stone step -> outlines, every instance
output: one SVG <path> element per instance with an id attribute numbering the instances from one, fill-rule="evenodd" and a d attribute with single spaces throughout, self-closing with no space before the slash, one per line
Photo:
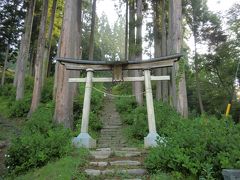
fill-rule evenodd
<path id="1" fill-rule="evenodd" d="M 90 151 L 91 156 L 92 156 L 96 159 L 104 159 L 109 158 L 112 153 L 112 151 L 106 150 L 108 151 L 104 150 L 105 151 L 101 150 L 99 151 Z"/>
<path id="2" fill-rule="evenodd" d="M 105 144 L 114 145 L 125 144 L 127 143 L 123 141 L 111 140 L 112 141 L 108 140 L 99 140 L 98 143 L 100 145 L 107 145 Z M 109 147 L 111 147 L 110 145 Z"/>
<path id="3" fill-rule="evenodd" d="M 104 137 L 109 135 L 113 135 L 114 136 L 115 135 L 122 136 L 122 133 L 118 131 L 101 131 L 101 133 L 100 137 Z"/>
<path id="4" fill-rule="evenodd" d="M 123 148 L 118 149 L 121 151 L 139 151 L 139 149 L 138 148 L 128 147 L 125 147 Z"/>
<path id="5" fill-rule="evenodd" d="M 97 148 L 96 151 L 112 151 L 112 149 L 110 148 Z"/>
<path id="6" fill-rule="evenodd" d="M 118 143 L 126 144 L 126 141 L 118 139 L 113 139 L 115 138 L 111 139 L 99 139 L 98 142 L 99 146 L 102 142 L 102 144 L 120 144 Z"/>
<path id="7" fill-rule="evenodd" d="M 138 161 L 128 160 L 119 160 L 117 161 L 109 161 L 111 162 L 106 161 L 102 161 L 96 162 L 94 161 L 89 163 L 89 165 L 94 166 L 100 167 L 113 166 L 140 166 L 141 164 L 142 163 Z"/>
<path id="8" fill-rule="evenodd" d="M 121 130 L 115 129 L 117 130 L 114 130 L 110 129 L 112 130 L 105 129 L 103 130 L 101 130 L 101 136 L 115 135 L 117 135 L 123 137 L 123 134 Z"/>
<path id="9" fill-rule="evenodd" d="M 100 136 L 100 139 L 104 139 L 108 140 L 115 139 L 120 139 L 120 137 L 116 135 L 107 135 L 105 136 Z"/>
<path id="10" fill-rule="evenodd" d="M 120 141 L 114 140 L 116 141 L 112 140 L 111 141 L 109 140 L 99 140 L 98 143 L 99 141 L 99 145 L 104 144 L 118 145 L 119 144 L 126 144 L 126 142 Z M 109 145 L 109 147 L 110 147 L 110 146 Z"/>
<path id="11" fill-rule="evenodd" d="M 114 155 L 116 156 L 123 157 L 134 157 L 142 155 L 141 154 L 141 152 L 139 151 L 124 151 L 116 150 L 118 151 L 114 151 Z"/>
<path id="12" fill-rule="evenodd" d="M 122 127 L 118 125 L 111 125 L 113 126 L 109 125 L 107 126 L 105 126 L 104 129 L 118 129 Z"/>
<path id="13" fill-rule="evenodd" d="M 118 120 L 114 121 L 110 121 L 102 123 L 104 124 L 104 126 L 109 125 L 122 125 L 122 124 L 121 120 Z"/>
<path id="14" fill-rule="evenodd" d="M 139 156 L 143 153 L 139 151 L 133 151 L 121 150 L 117 150 L 113 151 L 112 149 L 108 148 L 99 148 L 98 150 L 94 151 L 90 151 L 90 153 L 94 158 L 99 159 L 103 159 L 110 158 L 108 157 L 115 155 L 113 156 L 120 157 L 134 157 Z M 119 145 L 119 143 L 116 143 L 116 145 Z M 112 144 L 110 143 L 105 143 L 108 144 Z"/>
<path id="15" fill-rule="evenodd" d="M 118 161 L 114 161 L 110 162 L 109 161 L 110 165 L 115 166 L 138 166 L 142 164 L 138 161 L 126 160 L 120 160 Z"/>
<path id="16" fill-rule="evenodd" d="M 108 169 L 104 170 L 90 169 L 86 169 L 85 172 L 87 175 L 92 176 L 108 175 L 117 174 L 125 174 L 137 176 L 141 176 L 146 174 L 148 172 L 144 169 L 138 168 L 140 169 Z"/>
<path id="17" fill-rule="evenodd" d="M 118 137 L 105 137 L 101 138 L 97 141 L 99 142 L 103 141 L 104 142 L 126 142 L 126 141 L 121 139 Z"/>
<path id="18" fill-rule="evenodd" d="M 93 166 L 104 167 L 108 166 L 108 162 L 90 162 L 89 165 Z"/>
<path id="19" fill-rule="evenodd" d="M 127 144 L 101 144 L 97 146 L 103 148 L 110 147 L 114 147 L 112 148 L 117 147 L 127 147 Z"/>

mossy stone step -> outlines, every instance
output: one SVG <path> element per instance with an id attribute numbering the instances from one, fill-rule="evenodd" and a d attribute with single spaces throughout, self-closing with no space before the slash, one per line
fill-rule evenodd
<path id="1" fill-rule="evenodd" d="M 138 168 L 140 169 L 108 169 L 104 170 L 90 169 L 86 169 L 85 172 L 87 175 L 92 176 L 108 175 L 113 174 L 125 174 L 137 176 L 141 176 L 146 174 L 148 172 L 144 169 Z"/>

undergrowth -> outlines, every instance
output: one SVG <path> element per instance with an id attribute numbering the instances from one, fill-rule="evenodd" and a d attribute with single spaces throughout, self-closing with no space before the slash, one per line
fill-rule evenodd
<path id="1" fill-rule="evenodd" d="M 184 119 L 174 110 L 167 104 L 160 102 L 154 102 L 154 105 L 157 131 L 160 136 L 164 138 L 164 143 L 157 142 L 159 145 L 155 148 L 151 149 L 146 159 L 145 164 L 146 167 L 151 174 L 156 174 L 160 172 L 165 172 L 170 174 L 177 179 L 185 179 L 188 177 L 206 179 L 218 179 L 222 177 L 221 172 L 223 168 L 240 168 L 240 125 L 233 122 L 232 119 L 228 119 L 224 118 L 218 119 L 212 116 L 207 116 L 197 117 L 190 119 Z M 140 107 L 136 105 L 134 98 L 119 98 L 116 103 L 117 105 L 117 109 L 120 113 L 123 123 L 128 125 L 128 138 L 133 139 L 142 140 L 148 133 L 147 113 L 145 104 Z"/>
<path id="2" fill-rule="evenodd" d="M 8 169 L 9 173 L 13 174 L 17 174 L 25 172 L 31 169 L 44 166 L 48 162 L 56 159 L 61 158 L 68 154 L 72 150 L 71 141 L 71 132 L 63 127 L 58 125 L 54 125 L 52 122 L 53 109 L 53 105 L 54 104 L 50 103 L 45 105 L 40 106 L 26 122 L 22 130 L 21 134 L 13 139 L 9 148 L 7 152 L 5 164 Z"/>
<path id="3" fill-rule="evenodd" d="M 51 162 L 49 162 L 46 166 L 32 170 L 26 174 L 18 177 L 15 177 L 16 180 L 23 180 L 42 179 L 56 179 L 61 180 L 72 179 L 76 179 L 87 180 L 86 176 L 81 169 L 86 165 L 88 157 L 89 157 L 89 152 L 85 149 L 81 148 L 76 150 L 76 149 L 67 156 L 58 160 Z"/>
<path id="4" fill-rule="evenodd" d="M 74 103 L 75 131 L 74 133 L 68 129 L 66 129 L 60 125 L 54 124 L 52 120 L 54 109 L 54 104 L 52 100 L 53 78 L 47 79 L 42 91 L 41 103 L 38 109 L 34 112 L 30 118 L 26 117 L 30 107 L 33 87 L 33 79 L 27 76 L 25 86 L 25 94 L 23 100 L 15 101 L 16 90 L 12 85 L 8 84 L 0 88 L 0 98 L 2 107 L 0 107 L 1 113 L 5 112 L 6 117 L 13 118 L 17 118 L 21 117 L 25 121 L 20 134 L 12 139 L 11 144 L 7 152 L 5 164 L 8 170 L 8 175 L 15 177 L 15 176 L 44 166 L 48 163 L 53 161 L 64 160 L 66 156 L 72 159 L 68 156 L 73 150 L 71 142 L 72 137 L 79 134 L 80 129 L 84 92 L 84 85 L 80 86 L 78 95 L 75 99 Z M 91 102 L 91 109 L 89 129 L 93 137 L 98 137 L 99 132 L 102 127 L 99 117 L 102 106 L 103 95 L 94 91 L 93 92 Z M 97 88 L 103 89 L 103 85 L 98 83 Z"/>

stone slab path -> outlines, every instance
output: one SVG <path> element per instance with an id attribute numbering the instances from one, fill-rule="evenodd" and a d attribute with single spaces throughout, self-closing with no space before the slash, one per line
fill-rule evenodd
<path id="1" fill-rule="evenodd" d="M 126 147 L 127 145 L 125 138 L 122 131 L 123 127 L 120 117 L 119 113 L 117 112 L 113 97 L 107 96 L 104 101 L 104 107 L 102 111 L 101 118 L 102 123 L 103 121 L 103 127 L 101 131 L 100 137 L 97 143 L 98 149 L 90 151 L 91 156 L 89 164 L 85 167 L 84 171 L 90 180 L 104 180 L 117 179 L 140 180 L 149 179 L 146 170 L 143 165 L 144 160 L 146 151 L 142 149 Z"/>
<path id="2" fill-rule="evenodd" d="M 90 151 L 91 157 L 90 161 L 88 165 L 84 170 L 87 175 L 88 175 L 88 179 L 97 179 L 101 180 L 110 179 L 128 179 L 128 180 L 132 179 L 139 180 L 148 179 L 148 177 L 146 169 L 144 169 L 143 164 L 146 151 L 135 148 L 119 148 L 118 150 L 114 150 L 110 148 L 100 148 L 93 151 Z"/>
<path id="3" fill-rule="evenodd" d="M 106 96 L 104 102 L 104 107 L 101 116 L 101 120 L 103 123 L 103 127 L 101 130 L 101 135 L 98 141 L 98 147 L 103 148 L 108 147 L 113 148 L 118 147 L 116 148 L 122 147 L 126 147 L 126 141 L 122 133 L 122 124 L 119 113 L 117 112 L 115 103 L 114 102 L 114 98 L 110 96 Z"/>

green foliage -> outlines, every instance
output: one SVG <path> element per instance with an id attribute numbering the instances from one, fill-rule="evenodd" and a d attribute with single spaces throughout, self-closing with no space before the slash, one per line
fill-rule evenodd
<path id="1" fill-rule="evenodd" d="M 46 103 L 52 101 L 53 95 L 53 86 L 54 82 L 52 77 L 47 79 L 46 79 L 45 83 L 43 87 L 41 97 L 41 101 L 42 103 Z"/>
<path id="2" fill-rule="evenodd" d="M 5 84 L 4 86 L 0 87 L 0 96 L 4 97 L 6 102 L 8 102 L 8 106 L 6 111 L 8 111 L 8 113 L 7 113 L 9 117 L 26 117 L 27 113 L 29 112 L 32 95 L 33 85 L 33 78 L 31 77 L 26 77 L 25 85 L 25 89 L 26 89 L 24 98 L 20 100 L 15 101 L 16 93 L 16 88 L 11 84 Z"/>
<path id="3" fill-rule="evenodd" d="M 24 88 L 26 92 L 24 93 L 26 94 L 30 93 L 30 95 L 33 91 L 34 79 L 32 76 L 27 76 L 25 79 L 25 84 Z"/>
<path id="4" fill-rule="evenodd" d="M 27 96 L 20 100 L 10 102 L 9 105 L 10 109 L 9 107 L 9 117 L 26 117 L 29 111 L 31 102 L 31 96 Z"/>
<path id="5" fill-rule="evenodd" d="M 70 131 L 60 126 L 52 125 L 53 105 L 51 104 L 47 104 L 44 106 L 40 106 L 37 111 L 33 113 L 32 117 L 27 121 L 24 127 L 21 135 L 13 139 L 12 143 L 8 150 L 5 164 L 11 174 L 12 173 L 17 174 L 28 171 L 30 169 L 43 166 L 44 165 L 51 160 L 65 156 L 71 149 L 71 140 L 70 142 L 71 135 Z"/>
<path id="6" fill-rule="evenodd" d="M 13 118 L 16 117 L 26 117 L 29 111 L 31 103 L 33 88 L 33 78 L 29 76 L 27 76 L 25 82 L 25 94 L 23 99 L 15 101 L 16 93 L 16 88 L 11 84 L 5 84 L 4 86 L 0 87 L 0 96 L 4 97 L 6 102 L 8 102 L 8 106 L 6 110 L 3 111 L 7 111 L 8 116 Z M 51 91 L 52 93 L 52 84 L 53 84 L 51 79 L 49 79 L 43 89 L 43 93 L 42 102 L 46 103 L 47 102 L 51 100 L 52 96 Z"/>
<path id="7" fill-rule="evenodd" d="M 198 118 L 184 119 L 174 110 L 168 105 L 161 102 L 154 102 L 155 113 L 157 130 L 162 138 L 164 136 L 164 143 L 159 143 L 159 147 L 151 149 L 145 163 L 146 168 L 152 173 L 164 172 L 169 173 L 176 179 L 186 179 L 186 177 L 201 177 L 206 179 L 221 178 L 221 168 L 240 168 L 240 133 L 239 135 L 240 125 L 235 125 L 231 119 L 225 119 L 223 118 L 219 120 L 214 117 L 203 116 Z M 148 133 L 147 117 L 146 106 L 138 107 L 134 105 L 134 99 L 124 98 L 117 99 L 117 108 L 120 113 L 124 123 L 129 125 L 129 130 L 128 135 L 130 139 L 143 139 Z"/>
<path id="8" fill-rule="evenodd" d="M 11 84 L 5 84 L 4 86 L 0 86 L 0 96 L 4 96 L 9 98 L 10 99 L 14 99 L 16 94 L 16 88 Z"/>
<path id="9" fill-rule="evenodd" d="M 131 83 L 129 83 L 123 82 L 125 83 L 120 83 L 114 86 L 112 89 L 113 94 L 120 95 L 131 95 L 132 91 L 132 87 Z"/>
<path id="10" fill-rule="evenodd" d="M 22 176 L 14 177 L 14 179 L 19 180 L 23 180 L 42 179 L 56 179 L 60 180 L 73 179 L 79 179 L 83 180 L 87 179 L 83 173 L 78 169 L 80 169 L 87 163 L 87 159 L 89 155 L 89 152 L 85 149 L 81 148 L 81 149 L 74 150 L 74 151 L 70 153 L 70 155 L 53 162 L 48 163 L 47 165 L 41 168 L 35 169 Z"/>
<path id="11" fill-rule="evenodd" d="M 179 118 L 166 120 L 159 132 L 161 132 L 161 136 L 165 137 L 165 143 L 159 143 L 158 147 L 151 150 L 146 160 L 145 164 L 148 170 L 152 173 L 159 171 L 163 171 L 172 173 L 179 172 L 181 177 L 192 175 L 198 177 L 203 177 L 208 179 L 212 179 L 221 177 L 221 172 L 222 168 L 240 168 L 240 154 L 239 150 L 240 146 L 239 138 L 240 138 L 239 132 L 240 126 L 234 124 L 230 119 L 224 119 L 218 120 L 213 117 L 201 117 L 193 120 L 183 119 Z"/>
<path id="12" fill-rule="evenodd" d="M 136 108 L 137 108 L 137 104 L 135 100 L 135 98 L 120 98 L 118 99 L 117 99 L 116 103 L 116 107 L 118 111 L 119 113 L 120 111 L 122 121 L 127 124 L 130 125 L 132 125 L 134 121 L 133 118 L 134 113 L 131 112 Z"/>

